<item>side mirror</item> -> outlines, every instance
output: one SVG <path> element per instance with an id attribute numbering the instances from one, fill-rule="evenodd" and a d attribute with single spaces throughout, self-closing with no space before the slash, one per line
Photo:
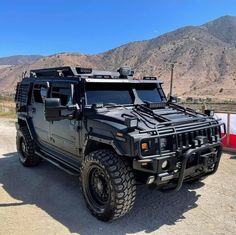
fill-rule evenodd
<path id="1" fill-rule="evenodd" d="M 65 109 L 63 108 L 65 107 L 61 106 L 61 100 L 58 98 L 46 98 L 45 101 L 45 111 L 44 109 L 45 115 L 45 119 L 48 121 L 58 121 L 64 119 L 61 114 L 61 110 Z"/>
<path id="2" fill-rule="evenodd" d="M 64 119 L 68 119 L 70 120 L 79 118 L 80 113 L 80 109 L 78 105 L 79 104 L 74 105 L 64 106 L 61 105 L 61 101 L 60 98 L 46 98 L 44 103 L 45 107 L 44 111 L 45 115 L 45 119 L 48 121 L 59 121 Z M 61 112 L 63 110 L 68 111 L 72 111 L 71 113 L 64 115 L 63 116 Z"/>

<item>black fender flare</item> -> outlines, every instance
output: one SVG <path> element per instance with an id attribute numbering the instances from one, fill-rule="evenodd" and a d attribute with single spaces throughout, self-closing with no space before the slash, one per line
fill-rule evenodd
<path id="1" fill-rule="evenodd" d="M 120 156 L 124 156 L 123 150 L 116 145 L 113 139 L 107 138 L 100 136 L 92 135 L 90 134 L 86 137 L 82 150 L 83 158 L 86 154 L 86 150 L 88 145 L 88 143 L 90 140 L 100 144 L 103 144 L 108 146 L 112 149 L 113 149 L 116 154 Z"/>
<path id="2" fill-rule="evenodd" d="M 36 140 L 36 133 L 33 126 L 31 119 L 32 118 L 30 118 L 25 115 L 19 115 L 18 118 L 18 122 L 16 124 L 16 128 L 17 130 L 20 129 L 21 125 L 19 121 L 21 121 L 25 123 L 26 123 L 26 125 L 30 134 L 31 138 L 34 140 Z"/>

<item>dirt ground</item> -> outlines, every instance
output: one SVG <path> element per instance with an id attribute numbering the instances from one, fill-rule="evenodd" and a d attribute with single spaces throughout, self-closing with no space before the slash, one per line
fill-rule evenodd
<path id="1" fill-rule="evenodd" d="M 35 168 L 25 168 L 21 166 L 17 158 L 15 143 L 15 131 L 14 122 L 2 119 L 0 119 L 0 235 L 17 234 L 21 235 L 44 234 L 82 234 L 86 235 L 91 234 L 142 234 L 236 234 L 236 155 L 224 154 L 218 172 L 214 175 L 207 178 L 202 182 L 184 186 L 179 192 L 170 192 L 166 193 L 162 192 L 148 190 L 146 186 L 138 186 L 137 198 L 136 203 L 132 211 L 126 216 L 118 220 L 111 223 L 104 223 L 91 216 L 86 207 L 80 192 L 78 178 L 69 175 L 46 162 Z"/>

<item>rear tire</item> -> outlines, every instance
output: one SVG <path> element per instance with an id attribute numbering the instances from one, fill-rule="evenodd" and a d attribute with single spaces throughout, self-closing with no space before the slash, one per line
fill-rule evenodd
<path id="1" fill-rule="evenodd" d="M 124 215 L 130 211 L 134 204 L 136 192 L 136 187 L 135 182 L 134 175 L 131 168 L 126 161 L 123 160 L 112 151 L 110 150 L 99 150 L 92 152 L 87 156 L 82 164 L 81 169 L 81 175 L 80 177 L 82 190 L 86 204 L 91 213 L 100 220 L 104 221 L 108 221 L 116 219 Z"/>
<path id="2" fill-rule="evenodd" d="M 22 164 L 27 167 L 31 167 L 35 166 L 39 164 L 41 160 L 41 158 L 35 154 L 35 145 L 33 140 L 32 139 L 27 127 L 21 127 L 17 132 L 16 142 L 19 159 Z"/>

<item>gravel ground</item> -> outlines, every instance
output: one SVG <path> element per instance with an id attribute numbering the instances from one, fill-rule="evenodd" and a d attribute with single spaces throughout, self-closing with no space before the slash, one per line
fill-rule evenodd
<path id="1" fill-rule="evenodd" d="M 0 235 L 17 234 L 75 234 L 175 234 L 236 234 L 236 155 L 224 154 L 218 171 L 216 174 L 207 178 L 202 182 L 184 186 L 178 193 L 170 192 L 166 193 L 153 190 L 148 190 L 146 186 L 138 186 L 137 198 L 136 203 L 132 211 L 126 216 L 118 220 L 111 223 L 103 223 L 91 216 L 86 207 L 79 189 L 78 179 L 69 175 L 46 162 L 35 168 L 23 168 L 18 161 L 15 146 L 15 131 L 14 122 L 0 118 Z"/>

